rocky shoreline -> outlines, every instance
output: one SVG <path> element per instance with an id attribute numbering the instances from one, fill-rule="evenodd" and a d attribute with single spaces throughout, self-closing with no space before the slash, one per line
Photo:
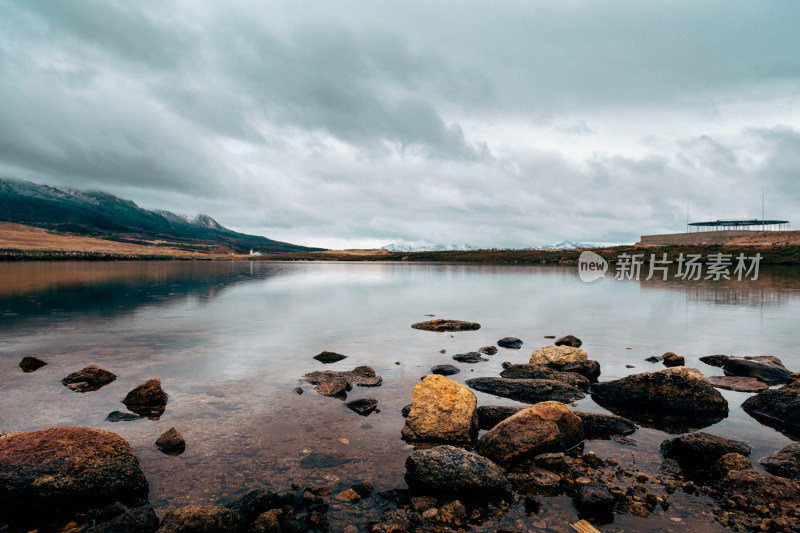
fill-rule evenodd
<path id="1" fill-rule="evenodd" d="M 414 447 L 404 464 L 406 486 L 377 492 L 369 479 L 347 486 L 294 484 L 282 493 L 260 488 L 222 505 L 186 506 L 171 510 L 160 519 L 148 501 L 150 486 L 130 445 L 116 433 L 89 428 L 59 427 L 30 432 L 0 433 L 0 531 L 137 532 L 250 532 L 365 531 L 384 532 L 488 530 L 514 506 L 523 506 L 528 518 L 517 531 L 595 531 L 621 516 L 648 517 L 659 509 L 666 512 L 680 494 L 708 500 L 718 525 L 737 531 L 799 531 L 800 523 L 800 443 L 789 445 L 753 464 L 749 444 L 694 430 L 666 439 L 660 444 L 661 463 L 657 470 L 636 468 L 620 457 L 602 457 L 587 449 L 594 439 L 611 439 L 635 451 L 639 415 L 675 418 L 700 429 L 726 417 L 730 406 L 717 389 L 736 385 L 744 379 L 754 392 L 743 404 L 743 409 L 758 421 L 800 438 L 800 374 L 790 372 L 777 357 L 765 356 L 744 357 L 708 356 L 706 363 L 726 373 L 710 380 L 697 369 L 683 367 L 683 358 L 670 352 L 654 359 L 666 368 L 603 382 L 600 364 L 590 359 L 579 338 L 569 335 L 532 352 L 528 364 L 505 364 L 501 376 L 467 379 L 464 385 L 446 377 L 461 369 L 452 365 L 437 365 L 408 392 L 412 403 L 403 409 L 404 425 L 398 436 Z M 383 380 L 372 367 L 362 365 L 349 370 L 317 370 L 302 377 L 320 395 L 346 400 L 348 395 L 382 386 Z M 123 402 L 129 412 L 112 411 L 109 421 L 162 417 L 169 398 L 156 377 L 130 391 Z M 89 394 L 115 380 L 114 374 L 93 365 L 68 375 L 62 383 L 77 393 Z M 360 523 L 333 523 L 328 516 L 331 507 L 354 504 L 371 500 L 380 511 L 379 519 Z M 557 527 L 541 509 L 549 497 L 568 497 L 581 521 Z M 472 322 L 435 320 L 411 326 L 421 331 L 476 331 L 480 326 Z M 181 454 L 188 444 L 174 426 L 152 444 L 166 454 Z M 363 417 L 381 411 L 378 400 L 361 394 L 343 405 Z M 588 395 L 617 414 L 590 413 L 573 409 L 573 401 Z M 530 405 L 479 405 L 473 390 L 522 402 Z M 325 366 L 346 359 L 345 355 L 325 351 L 314 358 Z M 523 340 L 506 336 L 495 344 L 509 350 L 520 350 Z M 34 372 L 47 362 L 28 357 L 19 364 L 24 372 Z M 498 352 L 495 346 L 484 346 L 471 353 L 491 357 Z M 327 458 L 304 458 L 310 469 Z M 481 363 L 457 360 L 468 366 Z"/>

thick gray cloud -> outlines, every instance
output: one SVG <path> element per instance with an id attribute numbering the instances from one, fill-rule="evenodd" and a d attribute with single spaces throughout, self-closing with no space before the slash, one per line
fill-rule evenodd
<path id="1" fill-rule="evenodd" d="M 537 2 L 260 2 L 144 1 L 0 2 L 0 175 L 71 187 L 103 189 L 149 206 L 185 213 L 208 212 L 230 227 L 298 243 L 329 246 L 370 246 L 402 241 L 465 242 L 482 246 L 527 246 L 565 239 L 633 242 L 642 234 L 683 229 L 688 201 L 693 219 L 760 215 L 762 189 L 771 216 L 791 219 L 800 198 L 800 98 L 800 41 L 793 23 L 800 18 L 800 5 L 792 1 L 610 1 L 569 0 Z"/>

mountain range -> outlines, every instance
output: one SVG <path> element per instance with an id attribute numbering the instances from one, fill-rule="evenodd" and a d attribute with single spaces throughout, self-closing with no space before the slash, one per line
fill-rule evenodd
<path id="1" fill-rule="evenodd" d="M 393 252 L 445 251 L 460 251 L 479 250 L 480 248 L 467 244 L 452 244 L 446 245 L 438 244 L 416 243 L 408 243 L 402 244 L 392 243 L 381 248 L 381 249 Z M 621 243 L 589 242 L 575 242 L 566 240 L 550 245 L 521 248 L 523 250 L 560 250 L 590 248 L 602 248 L 606 247 L 619 246 Z M 511 249 L 521 249 L 519 248 L 508 248 Z"/>
<path id="2" fill-rule="evenodd" d="M 280 253 L 321 250 L 273 240 L 264 237 L 239 233 L 224 227 L 207 214 L 188 217 L 161 210 L 153 211 L 141 208 L 132 201 L 119 198 L 105 192 L 89 192 L 52 187 L 19 180 L 0 179 L 0 221 L 10 222 L 42 228 L 61 233 L 95 237 L 115 241 L 139 244 L 166 246 L 194 251 L 218 253 L 248 253 L 253 250 L 263 253 Z"/>

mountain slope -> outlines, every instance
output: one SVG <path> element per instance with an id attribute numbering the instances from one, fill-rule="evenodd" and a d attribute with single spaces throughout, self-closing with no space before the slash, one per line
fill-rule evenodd
<path id="1" fill-rule="evenodd" d="M 184 250 L 245 253 L 252 249 L 267 253 L 278 253 L 319 250 L 269 239 L 265 237 L 242 234 L 225 228 L 208 215 L 199 215 L 192 220 L 167 211 L 151 211 L 141 208 L 134 203 L 103 192 L 87 192 L 50 187 L 25 181 L 0 179 L 0 220 L 69 233 L 138 244 L 155 244 L 180 248 Z"/>

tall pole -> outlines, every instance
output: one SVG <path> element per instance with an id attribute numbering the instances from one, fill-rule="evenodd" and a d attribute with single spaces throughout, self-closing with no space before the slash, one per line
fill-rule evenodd
<path id="1" fill-rule="evenodd" d="M 762 190 L 762 218 L 761 216 L 762 224 L 762 230 L 764 229 L 765 211 L 764 191 L 763 187 Z"/>

